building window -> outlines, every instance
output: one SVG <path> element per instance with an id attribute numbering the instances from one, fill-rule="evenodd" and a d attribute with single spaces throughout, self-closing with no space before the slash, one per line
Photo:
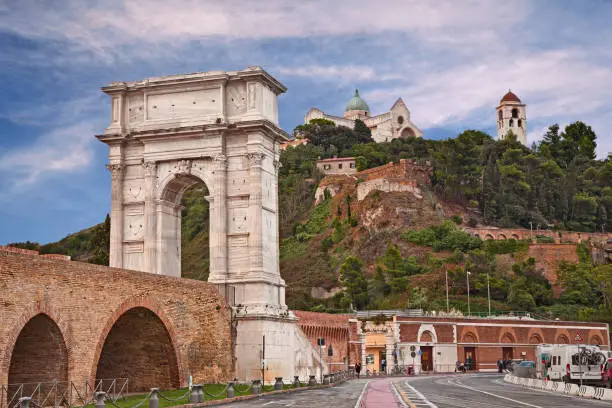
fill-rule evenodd
<path id="1" fill-rule="evenodd" d="M 353 162 L 350 163 L 350 168 L 355 168 L 355 163 Z"/>
<path id="2" fill-rule="evenodd" d="M 404 119 L 403 116 L 398 116 L 397 121 L 399 125 L 400 123 L 400 125 L 404 123 Z"/>
<path id="3" fill-rule="evenodd" d="M 501 122 L 503 119 L 503 114 L 501 110 L 499 110 L 498 113 L 498 117 Z"/>
<path id="4" fill-rule="evenodd" d="M 342 163 L 339 163 L 338 165 L 338 169 L 342 169 Z"/>
<path id="5" fill-rule="evenodd" d="M 512 118 L 518 118 L 518 110 L 517 108 L 513 108 L 512 111 Z"/>
<path id="6" fill-rule="evenodd" d="M 324 164 L 324 170 L 329 170 L 331 167 L 329 164 Z"/>
<path id="7" fill-rule="evenodd" d="M 522 127 L 522 120 L 520 119 L 518 119 L 518 127 Z"/>
<path id="8" fill-rule="evenodd" d="M 514 122 L 513 119 L 510 119 L 509 122 L 509 126 L 512 127 L 514 126 Z"/>

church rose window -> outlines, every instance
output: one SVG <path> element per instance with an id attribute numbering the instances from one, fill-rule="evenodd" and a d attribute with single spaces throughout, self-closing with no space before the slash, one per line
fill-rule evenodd
<path id="1" fill-rule="evenodd" d="M 399 125 L 403 124 L 404 120 L 403 116 L 398 116 L 397 120 L 398 124 L 401 124 Z"/>

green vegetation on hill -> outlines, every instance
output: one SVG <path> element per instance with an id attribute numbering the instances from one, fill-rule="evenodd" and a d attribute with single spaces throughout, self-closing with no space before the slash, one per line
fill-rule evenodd
<path id="1" fill-rule="evenodd" d="M 551 126 L 540 144 L 527 148 L 513 140 L 495 141 L 485 133 L 469 130 L 452 139 L 435 141 L 418 138 L 398 139 L 385 143 L 373 143 L 368 128 L 358 121 L 353 129 L 338 127 L 323 118 L 306 125 L 297 126 L 294 134 L 310 139 L 310 144 L 296 146 L 281 153 L 279 179 L 280 268 L 287 285 L 287 301 L 292 308 L 322 311 L 342 311 L 350 308 L 387 308 L 420 307 L 439 311 L 446 308 L 445 280 L 448 275 L 450 306 L 467 311 L 467 274 L 469 270 L 471 306 L 472 312 L 487 311 L 487 284 L 489 284 L 493 310 L 525 310 L 561 318 L 612 319 L 612 272 L 610 265 L 593 265 L 584 247 L 578 264 L 563 264 L 559 273 L 561 296 L 555 298 L 550 284 L 537 269 L 535 261 L 527 256 L 528 242 L 512 240 L 484 242 L 463 232 L 458 225 L 475 226 L 479 223 L 507 227 L 536 225 L 584 231 L 611 230 L 612 219 L 612 157 L 596 161 L 594 153 L 596 138 L 590 127 L 581 122 L 573 123 L 560 133 L 558 125 Z M 417 200 L 408 193 L 372 193 L 363 201 L 357 203 L 355 185 L 315 205 L 314 193 L 322 177 L 316 168 L 316 159 L 337 156 L 356 156 L 359 169 L 371 168 L 404 158 L 430 162 L 433 168 L 431 187 L 427 187 L 425 199 Z M 204 184 L 187 189 L 183 197 L 182 230 L 182 276 L 207 280 L 209 265 L 209 210 Z M 75 259 L 101 263 L 108 262 L 108 236 L 110 228 L 108 221 L 50 244 L 20 243 L 20 247 L 70 255 Z M 454 215 L 440 223 L 439 203 L 442 208 L 452 205 L 463 209 L 464 216 Z M 325 299 L 313 298 L 313 287 L 319 290 L 344 289 Z M 402 225 L 391 219 L 400 209 L 407 214 Z M 545 242 L 546 237 L 539 237 L 537 242 Z"/>

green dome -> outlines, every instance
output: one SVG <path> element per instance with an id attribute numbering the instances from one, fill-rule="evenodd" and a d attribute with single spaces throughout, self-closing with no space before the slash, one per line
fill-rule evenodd
<path id="1" fill-rule="evenodd" d="M 367 104 L 359 95 L 358 89 L 356 89 L 354 95 L 348 102 L 345 109 L 345 112 L 348 111 L 356 110 L 365 111 L 369 112 L 370 110 L 368 105 Z"/>

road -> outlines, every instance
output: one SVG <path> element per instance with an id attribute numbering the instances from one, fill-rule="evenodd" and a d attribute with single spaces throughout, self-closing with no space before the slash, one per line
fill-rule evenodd
<path id="1" fill-rule="evenodd" d="M 423 377 L 414 377 L 395 381 L 397 388 L 406 394 L 417 407 L 442 408 L 468 407 L 473 408 L 539 408 L 612 407 L 609 402 L 579 398 L 550 392 L 531 389 L 521 386 L 503 382 L 503 376 L 486 374 L 466 375 L 458 375 Z"/>
<path id="2" fill-rule="evenodd" d="M 223 405 L 223 407 L 242 408 L 252 407 L 265 408 L 279 408 L 283 407 L 304 408 L 354 408 L 356 403 L 359 398 L 366 383 L 366 380 L 352 380 L 334 387 L 314 390 L 308 390 L 290 393 L 273 395 L 264 395 L 257 399 L 250 400 Z"/>
<path id="3" fill-rule="evenodd" d="M 348 381 L 338 386 L 329 388 L 274 395 L 265 395 L 257 399 L 227 404 L 223 407 L 242 408 L 279 408 L 283 407 L 306 408 L 354 408 L 361 395 L 366 408 L 400 408 L 408 406 L 399 400 L 396 390 L 409 398 L 411 403 L 418 408 L 531 408 L 545 408 L 612 407 L 609 402 L 579 398 L 550 392 L 532 389 L 504 382 L 503 376 L 490 374 L 462 374 L 460 375 L 446 375 L 398 378 L 372 378 Z M 365 384 L 368 388 L 363 393 Z"/>

